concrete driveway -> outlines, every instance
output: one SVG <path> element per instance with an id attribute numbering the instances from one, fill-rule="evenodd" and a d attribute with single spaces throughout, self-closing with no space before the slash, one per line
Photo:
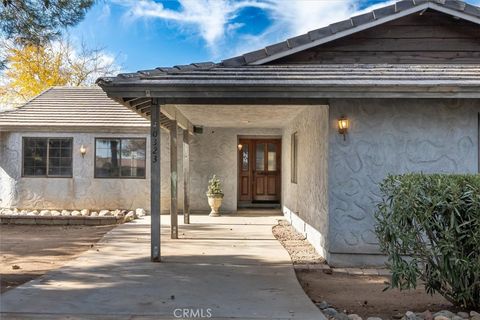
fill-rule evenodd
<path id="1" fill-rule="evenodd" d="M 168 216 L 162 216 L 162 263 L 150 263 L 149 217 L 114 228 L 93 248 L 61 268 L 7 292 L 1 296 L 1 319 L 187 319 L 191 318 L 240 319 L 326 319 L 306 295 L 298 283 L 288 254 L 271 233 L 271 228 L 280 217 L 267 211 L 257 213 L 245 212 L 235 215 L 214 218 L 192 215 L 190 225 L 180 225 L 180 240 L 170 240 L 169 235 Z"/>

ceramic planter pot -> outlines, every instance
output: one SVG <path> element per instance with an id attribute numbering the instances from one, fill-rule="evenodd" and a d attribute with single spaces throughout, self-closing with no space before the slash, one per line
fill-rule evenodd
<path id="1" fill-rule="evenodd" d="M 211 211 L 209 215 L 211 217 L 216 217 L 220 216 L 219 211 L 219 209 L 221 206 L 223 198 L 223 195 L 208 195 L 208 203 L 211 209 Z"/>

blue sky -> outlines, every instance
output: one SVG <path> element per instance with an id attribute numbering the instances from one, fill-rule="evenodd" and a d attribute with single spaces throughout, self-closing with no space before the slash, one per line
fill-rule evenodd
<path id="1" fill-rule="evenodd" d="M 69 32 L 74 40 L 83 41 L 91 47 L 102 47 L 110 54 L 115 56 L 124 71 L 134 71 L 162 66 L 169 66 L 206 61 L 217 61 L 243 53 L 261 48 L 265 46 L 348 17 L 374 8 L 392 3 L 394 1 L 374 0 L 186 0 L 100 0 L 88 13 L 83 21 Z M 478 4 L 479 0 L 470 1 Z"/>

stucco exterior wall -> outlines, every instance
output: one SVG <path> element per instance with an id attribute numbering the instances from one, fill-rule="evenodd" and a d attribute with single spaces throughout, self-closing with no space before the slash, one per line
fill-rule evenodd
<path id="1" fill-rule="evenodd" d="M 282 133 L 281 129 L 228 128 L 211 128 L 205 127 L 203 134 L 195 135 L 192 139 L 191 143 L 190 174 L 190 194 L 191 200 L 190 205 L 192 212 L 199 212 L 210 211 L 205 193 L 206 193 L 209 178 L 214 174 L 218 176 L 222 183 L 224 194 L 224 198 L 221 210 L 226 213 L 229 212 L 235 212 L 237 209 L 238 188 L 237 155 L 238 136 L 255 136 L 259 135 L 276 136 L 281 137 Z"/>
<path id="2" fill-rule="evenodd" d="M 143 208 L 150 210 L 150 171 L 147 166 L 146 179 L 94 179 L 94 137 L 147 137 L 147 164 L 149 160 L 149 140 L 147 134 L 78 133 L 58 132 L 54 133 L 38 132 L 3 132 L 0 137 L 1 142 L 0 157 L 0 207 L 34 208 L 51 209 L 114 209 L 119 208 L 126 209 Z M 34 137 L 68 137 L 73 138 L 73 178 L 55 178 L 21 177 L 22 155 L 22 137 Z M 81 156 L 79 149 L 82 144 L 88 149 L 85 158 Z"/>
<path id="3" fill-rule="evenodd" d="M 480 100 L 450 100 L 376 99 L 362 100 L 336 99 L 330 101 L 329 166 L 329 176 L 330 254 L 378 254 L 377 240 L 373 231 L 375 203 L 380 199 L 378 184 L 388 173 L 397 174 L 411 172 L 440 173 L 478 173 L 478 115 L 480 108 Z M 336 120 L 343 115 L 349 118 L 351 125 L 346 141 L 337 132 Z"/>
<path id="4" fill-rule="evenodd" d="M 320 233 L 320 243 L 314 243 L 316 248 L 322 247 L 322 251 L 326 250 L 328 233 L 328 188 L 328 106 L 317 106 L 313 107 L 307 107 L 283 129 L 282 150 L 282 190 L 283 206 L 297 215 Z M 292 158 L 291 135 L 297 131 L 298 143 L 298 160 L 297 183 L 291 183 L 291 164 Z"/>

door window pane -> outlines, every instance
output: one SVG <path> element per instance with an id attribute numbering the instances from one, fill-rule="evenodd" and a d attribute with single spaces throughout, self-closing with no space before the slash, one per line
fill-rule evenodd
<path id="1" fill-rule="evenodd" d="M 276 145 L 272 143 L 268 143 L 268 171 L 276 171 L 276 156 L 277 154 L 276 149 Z"/>
<path id="2" fill-rule="evenodd" d="M 260 143 L 256 145 L 256 171 L 264 171 L 265 169 L 265 145 L 264 143 Z"/>
<path id="3" fill-rule="evenodd" d="M 242 150 L 242 171 L 248 171 L 249 169 L 249 146 L 248 144 L 244 144 Z"/>

